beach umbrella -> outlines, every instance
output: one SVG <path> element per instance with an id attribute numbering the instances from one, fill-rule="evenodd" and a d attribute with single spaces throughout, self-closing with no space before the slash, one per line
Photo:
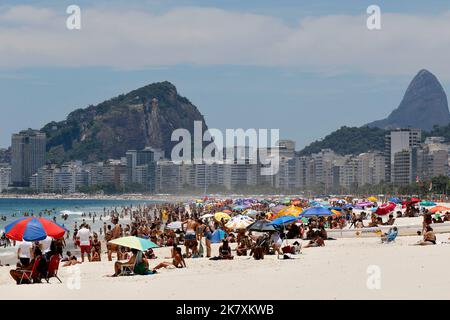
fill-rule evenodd
<path id="1" fill-rule="evenodd" d="M 258 220 L 256 221 L 247 227 L 247 230 L 251 231 L 264 232 L 274 231 L 276 230 L 273 225 L 270 224 L 270 221 L 264 220 Z"/>
<path id="2" fill-rule="evenodd" d="M 375 202 L 379 200 L 375 197 L 373 196 L 369 197 L 366 199 L 372 202 Z"/>
<path id="3" fill-rule="evenodd" d="M 298 216 L 303 210 L 302 208 L 294 206 L 288 206 L 290 207 L 286 207 L 280 210 L 275 216 L 277 218 L 284 216 Z"/>
<path id="4" fill-rule="evenodd" d="M 6 237 L 12 240 L 21 241 L 37 241 L 44 240 L 48 236 L 57 239 L 63 237 L 67 229 L 60 225 L 54 222 L 44 218 L 30 217 L 23 217 L 5 226 Z"/>
<path id="5" fill-rule="evenodd" d="M 421 206 L 435 206 L 436 204 L 437 203 L 430 201 L 424 200 L 419 203 Z"/>
<path id="6" fill-rule="evenodd" d="M 207 213 L 209 214 L 205 214 L 200 217 L 202 219 L 206 219 L 211 217 L 215 217 L 213 216 L 215 215 L 211 214 Z"/>
<path id="7" fill-rule="evenodd" d="M 145 251 L 150 248 L 157 248 L 158 246 L 150 240 L 134 236 L 126 236 L 128 237 L 123 237 L 112 240 L 109 243 L 115 244 L 124 247 L 126 247 L 142 251 Z"/>
<path id="8" fill-rule="evenodd" d="M 396 197 L 393 197 L 389 199 L 389 202 L 397 203 L 401 203 L 401 202 L 400 198 Z"/>
<path id="9" fill-rule="evenodd" d="M 292 216 L 284 216 L 277 218 L 272 221 L 269 223 L 270 225 L 283 226 L 288 225 L 298 220 L 298 217 Z"/>
<path id="10" fill-rule="evenodd" d="M 341 212 L 337 210 L 331 209 L 330 211 L 333 213 L 338 217 L 340 217 L 342 213 Z"/>
<path id="11" fill-rule="evenodd" d="M 271 211 L 276 214 L 283 209 L 287 207 L 283 205 L 278 205 L 273 207 L 272 206 Z"/>
<path id="12" fill-rule="evenodd" d="M 172 222 L 167 225 L 167 228 L 170 229 L 174 230 L 181 229 L 182 225 L 182 222 L 180 221 L 174 221 L 176 222 Z"/>
<path id="13" fill-rule="evenodd" d="M 220 222 L 223 218 L 225 220 L 229 220 L 232 218 L 229 215 L 223 212 L 218 212 L 214 214 L 214 216 L 215 220 Z"/>
<path id="14" fill-rule="evenodd" d="M 221 211 L 228 214 L 232 213 L 232 211 L 228 209 L 224 209 L 226 210 Z"/>
<path id="15" fill-rule="evenodd" d="M 345 204 L 346 202 L 346 200 L 342 199 L 337 200 L 337 203 L 340 204 Z"/>
<path id="16" fill-rule="evenodd" d="M 304 211 L 300 214 L 301 217 L 314 216 L 330 216 L 334 214 L 328 209 L 323 207 L 312 207 Z"/>
<path id="17" fill-rule="evenodd" d="M 224 226 L 230 229 L 245 229 L 251 224 L 255 221 L 251 218 L 247 216 L 239 215 L 230 219 L 230 221 Z"/>
<path id="18" fill-rule="evenodd" d="M 242 213 L 248 216 L 256 216 L 259 212 L 255 210 L 251 209 L 248 209 L 246 210 Z"/>
<path id="19" fill-rule="evenodd" d="M 444 211 L 450 211 L 450 208 L 448 207 L 443 206 L 439 205 L 440 206 L 436 206 L 428 210 L 429 213 L 434 213 Z"/>
<path id="20" fill-rule="evenodd" d="M 361 201 L 363 202 L 359 202 L 358 201 L 357 206 L 362 207 L 371 206 L 374 204 L 370 201 Z"/>
<path id="21" fill-rule="evenodd" d="M 390 213 L 396 208 L 396 204 L 394 203 L 389 202 L 381 205 L 375 210 L 375 213 L 378 215 L 385 215 Z"/>

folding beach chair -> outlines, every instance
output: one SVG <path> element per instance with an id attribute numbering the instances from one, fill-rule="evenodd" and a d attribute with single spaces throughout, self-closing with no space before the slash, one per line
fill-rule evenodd
<path id="1" fill-rule="evenodd" d="M 40 257 L 38 258 L 36 258 L 33 264 L 33 266 L 31 270 L 17 270 L 22 273 L 21 278 L 19 282 L 19 284 L 23 284 L 21 283 L 25 280 L 31 281 L 29 282 L 31 283 L 35 281 L 32 279 L 36 278 L 37 272 L 38 272 L 37 268 L 42 258 Z"/>
<path id="2" fill-rule="evenodd" d="M 57 278 L 61 284 L 62 282 L 58 276 L 57 274 L 58 272 L 60 260 L 60 256 L 57 254 L 54 255 L 52 255 L 49 261 L 48 270 L 47 269 L 46 279 L 47 283 L 49 283 L 49 279 L 53 277 Z"/>
<path id="3" fill-rule="evenodd" d="M 129 263 L 121 265 L 121 270 L 119 274 L 119 276 L 127 276 L 134 275 L 134 270 L 136 263 L 137 258 L 134 263 Z"/>

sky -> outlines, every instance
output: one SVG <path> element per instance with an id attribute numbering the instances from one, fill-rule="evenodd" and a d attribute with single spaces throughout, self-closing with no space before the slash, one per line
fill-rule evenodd
<path id="1" fill-rule="evenodd" d="M 426 68 L 437 76 L 447 92 L 450 88 L 450 2 L 433 0 L 386 1 L 344 0 L 340 1 L 262 0 L 168 0 L 126 1 L 122 0 L 94 1 L 79 0 L 39 1 L 2 0 L 0 6 L 0 147 L 10 146 L 11 134 L 26 128 L 42 128 L 47 122 L 64 120 L 71 111 L 95 104 L 153 82 L 170 81 L 176 86 L 179 94 L 186 97 L 199 108 L 210 128 L 280 129 L 280 137 L 295 140 L 297 150 L 344 125 L 357 126 L 386 117 L 399 103 L 410 81 L 419 70 Z M 76 4 L 81 8 L 81 30 L 66 29 L 67 5 Z M 381 30 L 367 30 L 367 6 L 374 4 L 381 8 Z"/>

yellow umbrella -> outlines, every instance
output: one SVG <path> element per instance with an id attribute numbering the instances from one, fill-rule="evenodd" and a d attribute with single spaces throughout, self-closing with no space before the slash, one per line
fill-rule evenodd
<path id="1" fill-rule="evenodd" d="M 215 220 L 220 222 L 223 218 L 225 220 L 229 220 L 232 218 L 229 215 L 223 212 L 216 212 L 214 216 Z"/>
<path id="2" fill-rule="evenodd" d="M 290 206 L 280 210 L 276 215 L 275 217 L 278 218 L 284 216 L 297 216 L 304 210 L 300 207 L 294 206 Z"/>
<path id="3" fill-rule="evenodd" d="M 337 210 L 331 210 L 331 212 L 333 212 L 336 216 L 340 217 L 341 216 L 341 212 L 340 212 Z"/>
<path id="4" fill-rule="evenodd" d="M 372 196 L 370 197 L 368 197 L 367 200 L 374 202 L 378 201 L 378 199 L 376 197 Z"/>

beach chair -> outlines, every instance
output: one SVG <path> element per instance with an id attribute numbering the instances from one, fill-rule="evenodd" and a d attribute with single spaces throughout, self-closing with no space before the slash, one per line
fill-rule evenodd
<path id="1" fill-rule="evenodd" d="M 49 261 L 48 270 L 47 269 L 46 279 L 47 283 L 49 283 L 49 279 L 53 277 L 57 278 L 61 284 L 62 282 L 58 276 L 57 274 L 58 272 L 60 260 L 60 256 L 57 254 L 54 255 L 52 255 Z"/>
<path id="2" fill-rule="evenodd" d="M 38 266 L 42 258 L 41 257 L 37 257 L 39 258 L 36 258 L 33 264 L 33 266 L 31 270 L 17 270 L 22 273 L 19 283 L 20 284 L 22 284 L 23 281 L 26 280 L 30 281 L 30 283 L 35 281 L 32 279 L 36 278 L 38 270 L 37 269 Z"/>
<path id="3" fill-rule="evenodd" d="M 134 270 L 136 263 L 136 259 L 135 262 L 131 263 L 129 263 L 121 265 L 121 270 L 118 276 L 129 276 L 134 275 Z"/>

